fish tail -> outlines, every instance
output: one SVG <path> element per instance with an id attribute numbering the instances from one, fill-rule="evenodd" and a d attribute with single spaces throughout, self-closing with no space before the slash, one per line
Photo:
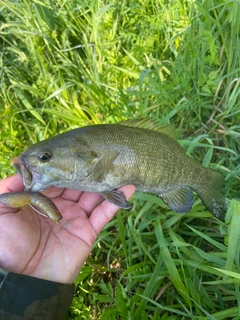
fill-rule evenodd
<path id="1" fill-rule="evenodd" d="M 206 168 L 204 168 L 204 173 L 203 171 L 204 176 L 202 185 L 199 187 L 195 188 L 195 190 L 198 194 L 204 204 L 209 211 L 211 213 L 216 217 L 221 220 L 224 221 L 225 215 L 227 208 L 225 197 L 222 195 L 221 190 L 222 187 L 224 182 L 224 177 L 218 172 L 214 170 Z"/>

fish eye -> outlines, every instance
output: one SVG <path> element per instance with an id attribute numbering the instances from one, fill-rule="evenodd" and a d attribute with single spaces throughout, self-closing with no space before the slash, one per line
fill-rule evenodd
<path id="1" fill-rule="evenodd" d="M 47 162 L 52 158 L 52 154 L 48 152 L 43 152 L 38 154 L 38 159 L 42 162 Z"/>

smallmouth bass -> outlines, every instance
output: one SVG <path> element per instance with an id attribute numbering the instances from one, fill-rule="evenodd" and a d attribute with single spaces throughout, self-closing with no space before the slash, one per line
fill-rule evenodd
<path id="1" fill-rule="evenodd" d="M 174 211 L 181 213 L 189 211 L 193 203 L 192 189 L 197 193 L 208 210 L 216 217 L 223 220 L 226 212 L 226 204 L 225 199 L 221 192 L 224 180 L 221 174 L 211 169 L 205 168 L 186 155 L 184 150 L 177 141 L 172 126 L 160 127 L 154 121 L 146 119 L 128 120 L 113 124 L 94 125 L 75 129 L 35 144 L 21 154 L 19 158 L 13 158 L 12 163 L 22 177 L 26 191 L 37 192 L 44 190 L 51 186 L 78 189 L 83 191 L 98 192 L 106 199 L 122 208 L 128 208 L 129 204 L 122 192 L 115 190 L 120 187 L 129 184 L 135 185 L 137 190 L 158 195 Z"/>

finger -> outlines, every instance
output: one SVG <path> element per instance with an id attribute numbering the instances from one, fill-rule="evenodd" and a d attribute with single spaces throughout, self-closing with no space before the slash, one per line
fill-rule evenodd
<path id="1" fill-rule="evenodd" d="M 95 231 L 98 234 L 107 223 L 113 218 L 115 214 L 120 208 L 117 206 L 105 200 L 95 209 L 89 219 L 90 224 L 91 223 L 92 227 Z M 135 191 L 135 186 L 131 185 L 130 185 L 122 187 L 122 188 L 118 189 L 123 192 L 124 192 L 125 195 L 128 200 L 131 196 L 132 196 Z"/>
<path id="2" fill-rule="evenodd" d="M 64 189 L 64 190 L 61 196 L 63 199 L 72 201 L 77 202 L 78 202 L 83 193 L 83 191 L 72 189 Z"/>
<path id="3" fill-rule="evenodd" d="M 43 191 L 41 193 L 50 198 L 53 199 L 58 197 L 61 196 L 64 191 L 64 188 L 58 188 L 54 186 L 52 186 Z"/>
<path id="4" fill-rule="evenodd" d="M 24 187 L 22 180 L 22 178 L 18 175 L 13 175 L 13 176 L 6 178 L 0 181 L 0 193 L 11 192 L 19 191 L 23 191 Z"/>
<path id="5" fill-rule="evenodd" d="M 79 206 L 85 211 L 88 216 L 90 216 L 95 208 L 101 204 L 104 200 L 102 196 L 98 193 L 92 192 L 84 192 L 81 196 L 80 200 L 79 201 Z"/>
<path id="6" fill-rule="evenodd" d="M 89 216 L 93 213 L 91 212 L 104 201 L 103 197 L 99 194 L 95 192 L 84 192 L 77 190 L 69 189 L 65 189 L 61 196 L 61 199 L 68 200 L 75 202 L 76 202 L 78 207 L 82 210 Z M 68 204 L 67 202 L 65 207 L 62 206 L 64 205 L 61 201 L 61 210 L 65 209 L 69 207 L 69 202 Z M 76 208 L 75 204 L 73 208 Z"/>
<path id="7" fill-rule="evenodd" d="M 83 212 L 89 217 L 92 212 L 99 204 L 103 202 L 103 198 L 100 194 L 91 192 L 84 192 L 79 190 L 69 189 L 64 189 L 59 196 L 59 191 L 51 188 L 42 193 L 44 193 L 48 198 L 49 196 L 57 206 L 61 213 L 65 212 L 67 209 L 72 211 L 71 215 L 67 214 L 69 219 L 70 215 L 73 219 L 77 212 Z"/>
<path id="8" fill-rule="evenodd" d="M 52 199 L 59 197 L 60 197 L 65 200 L 69 200 L 75 202 L 79 201 L 80 198 L 83 193 L 83 191 L 73 189 L 65 188 L 60 188 L 53 186 L 43 191 L 42 193 L 46 196 Z"/>
<path id="9" fill-rule="evenodd" d="M 93 211 L 97 206 L 103 202 L 103 197 L 101 196 L 97 193 L 85 192 L 81 192 L 82 194 L 79 200 L 79 201 L 76 202 L 72 200 L 68 200 L 63 196 L 56 198 L 52 199 L 55 204 L 61 213 L 64 219 L 67 219 L 82 218 L 83 216 L 89 218 Z"/>

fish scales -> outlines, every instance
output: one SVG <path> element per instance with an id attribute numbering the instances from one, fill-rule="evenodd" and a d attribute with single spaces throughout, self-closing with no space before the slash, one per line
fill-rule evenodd
<path id="1" fill-rule="evenodd" d="M 108 132 L 105 130 L 105 126 L 99 127 L 99 133 L 96 138 L 96 130 L 88 131 L 86 137 L 84 133 L 81 135 L 81 139 L 86 140 L 93 149 L 100 153 L 109 152 L 113 150 L 120 150 L 120 155 L 113 163 L 113 167 L 109 169 L 109 175 L 113 172 L 111 182 L 121 185 L 127 183 L 131 183 L 136 185 L 139 191 L 142 185 L 141 191 L 151 190 L 153 187 L 161 190 L 176 184 L 181 186 L 184 176 L 184 183 L 191 185 L 199 174 L 199 171 L 189 176 L 189 172 L 193 166 L 196 167 L 196 163 L 191 158 L 186 158 L 186 154 L 178 143 L 174 141 L 176 150 L 169 147 L 173 142 L 168 140 L 172 139 L 165 135 L 160 133 L 147 130 L 142 130 L 138 128 L 127 128 L 123 131 L 121 126 L 111 125 Z M 123 166 L 127 166 L 124 171 L 117 171 Z M 148 142 L 143 148 L 143 140 Z M 179 165 L 176 171 L 176 161 Z M 174 175 L 172 180 L 171 173 Z M 164 170 L 168 167 L 168 171 Z M 127 149 L 125 144 L 128 144 Z M 159 191 L 155 189 L 154 192 Z M 111 139 L 111 142 L 107 142 Z"/>
<path id="2" fill-rule="evenodd" d="M 139 191 L 154 193 L 162 198 L 173 211 L 180 212 L 188 212 L 193 204 L 192 188 L 198 194 L 209 211 L 219 218 L 223 220 L 226 209 L 225 199 L 221 193 L 221 189 L 224 180 L 221 174 L 213 170 L 203 167 L 185 154 L 184 150 L 176 140 L 172 127 L 159 127 L 155 122 L 142 119 L 140 120 L 128 120 L 117 124 L 101 125 L 94 125 L 76 129 L 38 143 L 32 146 L 12 162 L 22 177 L 26 190 L 31 191 L 41 191 L 53 185 L 58 187 L 78 189 L 84 191 L 98 192 L 111 202 L 124 208 L 130 207 L 124 195 L 115 190 L 124 185 L 134 184 Z"/>

